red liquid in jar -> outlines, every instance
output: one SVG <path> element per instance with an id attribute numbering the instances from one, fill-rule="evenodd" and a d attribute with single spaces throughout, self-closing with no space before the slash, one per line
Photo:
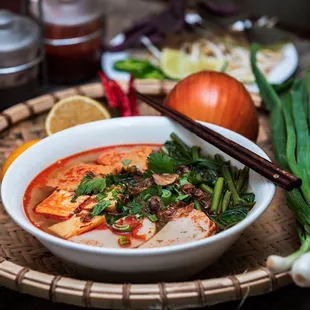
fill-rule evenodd
<path id="1" fill-rule="evenodd" d="M 101 36 L 98 37 L 86 42 L 78 44 L 65 46 L 56 46 L 46 45 L 46 50 L 48 73 L 49 79 L 52 83 L 61 84 L 69 84 L 83 81 L 90 78 L 95 75 L 98 70 L 100 70 L 101 44 Z M 102 23 L 100 19 L 77 26 L 68 26 L 49 24 L 45 24 L 45 38 L 50 39 L 55 39 L 76 38 L 88 35 L 102 29 Z"/>
<path id="2" fill-rule="evenodd" d="M 10 10 L 12 12 L 19 14 L 21 13 L 21 1 L 19 0 L 1 0 L 1 4 L 0 9 Z"/>

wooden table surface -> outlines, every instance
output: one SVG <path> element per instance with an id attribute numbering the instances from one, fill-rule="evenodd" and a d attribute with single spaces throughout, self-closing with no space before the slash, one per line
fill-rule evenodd
<path id="1" fill-rule="evenodd" d="M 214 310 L 235 310 L 239 309 L 248 310 L 262 309 L 271 310 L 310 310 L 310 289 L 302 289 L 292 285 L 274 292 L 261 296 L 248 298 L 242 304 L 239 302 L 232 302 L 218 305 L 207 308 Z M 102 0 L 106 14 L 107 39 L 111 38 L 123 29 L 127 27 L 134 21 L 144 16 L 150 12 L 160 11 L 164 5 L 165 1 L 129 0 Z M 68 310 L 81 309 L 78 307 L 62 304 L 56 304 L 50 301 L 45 300 L 15 292 L 4 287 L 0 287 L 0 310 L 13 310 L 17 309 L 30 310 Z M 302 40 L 298 40 L 296 44 L 300 57 L 300 64 L 297 72 L 299 76 L 303 76 L 306 68 L 310 65 L 310 42 Z"/>

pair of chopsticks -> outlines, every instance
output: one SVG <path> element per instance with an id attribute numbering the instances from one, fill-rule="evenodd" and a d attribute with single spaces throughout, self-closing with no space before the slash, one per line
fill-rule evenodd
<path id="1" fill-rule="evenodd" d="M 301 186 L 302 181 L 292 174 L 278 167 L 271 162 L 247 149 L 235 142 L 229 139 L 209 128 L 204 126 L 181 113 L 164 105 L 160 104 L 152 98 L 136 91 L 137 98 L 143 101 L 155 109 L 178 123 L 199 137 L 213 145 L 219 149 L 263 176 L 275 184 L 289 191 L 293 189 Z"/>

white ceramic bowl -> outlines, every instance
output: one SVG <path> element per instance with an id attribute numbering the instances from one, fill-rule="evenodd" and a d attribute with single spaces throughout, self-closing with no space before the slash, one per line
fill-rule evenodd
<path id="1" fill-rule="evenodd" d="M 165 117 L 131 117 L 129 118 L 119 118 L 95 122 L 79 126 L 66 130 L 44 139 L 30 148 L 18 157 L 8 170 L 2 183 L 1 194 L 5 209 L 15 222 L 35 237 L 54 254 L 83 272 L 87 272 L 88 276 L 106 280 L 102 275 L 112 275 L 112 280 L 141 281 L 174 280 L 184 279 L 200 271 L 213 262 L 236 241 L 243 231 L 257 219 L 266 209 L 274 196 L 275 188 L 273 184 L 254 172 L 250 172 L 249 184 L 255 194 L 257 203 L 244 220 L 230 229 L 203 240 L 174 246 L 150 249 L 121 249 L 103 248 L 73 243 L 50 235 L 33 226 L 27 218 L 22 205 L 24 192 L 31 180 L 45 168 L 58 160 L 79 152 L 95 148 L 121 144 L 144 143 L 162 143 L 168 139 L 171 132 L 176 132 L 187 143 L 191 145 L 198 145 L 209 154 L 222 153 L 217 149 Z M 259 147 L 239 134 L 215 125 L 204 124 L 267 159 L 270 159 Z M 223 155 L 235 165 L 242 167 L 243 165 L 223 153 Z"/>

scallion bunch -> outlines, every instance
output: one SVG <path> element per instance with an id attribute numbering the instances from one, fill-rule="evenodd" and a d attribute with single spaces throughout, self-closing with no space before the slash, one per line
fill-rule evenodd
<path id="1" fill-rule="evenodd" d="M 290 271 L 295 283 L 301 286 L 310 286 L 310 244 L 310 133 L 309 129 L 310 125 L 310 71 L 308 70 L 306 80 L 295 79 L 290 91 L 281 97 L 276 92 L 273 87 L 269 84 L 257 65 L 256 60 L 256 55 L 260 45 L 254 44 L 251 49 L 251 64 L 261 96 L 266 107 L 270 112 L 270 126 L 276 159 L 281 168 L 282 168 L 290 171 L 303 180 L 301 188 L 286 193 L 288 205 L 295 215 L 297 220 L 297 229 L 301 244 L 299 250 L 287 257 L 282 257 L 274 255 L 270 256 L 267 261 L 267 267 L 272 271 L 276 273 Z"/>

